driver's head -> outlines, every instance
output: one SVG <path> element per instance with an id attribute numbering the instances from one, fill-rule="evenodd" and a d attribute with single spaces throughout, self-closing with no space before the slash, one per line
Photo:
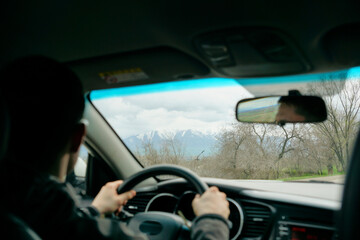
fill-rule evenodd
<path id="1" fill-rule="evenodd" d="M 82 85 L 78 77 L 69 69 L 63 64 L 43 56 L 32 56 L 19 59 L 7 65 L 1 72 L 1 77 L 3 80 L 2 86 L 5 97 L 7 101 L 12 129 L 11 135 L 9 141 L 9 155 L 12 162 L 15 157 L 17 162 L 43 170 L 48 170 L 52 165 L 54 160 L 61 157 L 77 129 L 78 124 L 82 117 L 84 106 L 84 98 Z"/>
<path id="2" fill-rule="evenodd" d="M 294 106 L 296 105 L 290 103 L 280 102 L 280 107 L 279 105 L 278 111 L 276 117 L 276 122 L 302 122 L 306 121 L 306 117 L 300 113 L 299 112 L 297 106 Z"/>

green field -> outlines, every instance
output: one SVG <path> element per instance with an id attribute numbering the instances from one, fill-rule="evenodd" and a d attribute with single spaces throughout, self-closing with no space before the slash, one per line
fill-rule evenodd
<path id="1" fill-rule="evenodd" d="M 322 172 L 322 174 L 304 174 L 300 176 L 296 176 L 284 178 L 277 179 L 279 180 L 284 181 L 292 181 L 304 179 L 311 178 L 325 177 L 328 176 L 344 175 L 346 173 L 343 171 L 337 171 L 336 167 L 334 167 L 333 170 L 333 174 L 328 174 L 328 170 L 326 169 L 325 168 Z"/>

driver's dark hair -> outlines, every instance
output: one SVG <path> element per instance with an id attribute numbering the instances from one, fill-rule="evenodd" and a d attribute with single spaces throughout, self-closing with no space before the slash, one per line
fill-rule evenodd
<path id="1" fill-rule="evenodd" d="M 2 81 L 1 86 L 3 94 L 7 101 L 12 129 L 9 141 L 8 156 L 7 161 L 33 167 L 39 170 L 47 170 L 62 153 L 77 123 L 81 120 L 84 109 L 84 97 L 82 85 L 78 77 L 66 65 L 49 58 L 42 56 L 29 56 L 14 61 L 8 64 L 1 72 L 1 77 Z"/>
<path id="2" fill-rule="evenodd" d="M 279 101 L 279 103 L 283 103 L 287 105 L 292 106 L 295 108 L 295 113 L 296 113 L 305 117 L 305 121 L 308 122 L 320 122 L 326 120 L 327 116 L 326 108 L 323 101 L 320 97 L 312 96 L 282 96 Z"/>

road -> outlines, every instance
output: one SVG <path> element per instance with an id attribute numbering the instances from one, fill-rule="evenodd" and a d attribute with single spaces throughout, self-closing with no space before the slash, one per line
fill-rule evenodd
<path id="1" fill-rule="evenodd" d="M 333 176 L 329 176 L 321 177 L 311 178 L 295 180 L 295 181 L 304 182 L 330 182 L 334 183 L 343 184 L 345 180 L 345 175 L 337 175 Z"/>

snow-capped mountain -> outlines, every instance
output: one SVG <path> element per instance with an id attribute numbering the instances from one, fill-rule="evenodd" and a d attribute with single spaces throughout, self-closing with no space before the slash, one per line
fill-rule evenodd
<path id="1" fill-rule="evenodd" d="M 202 156 L 211 155 L 213 152 L 216 142 L 215 134 L 211 134 L 203 133 L 199 131 L 191 130 L 180 130 L 175 132 L 159 131 L 152 131 L 147 133 L 129 137 L 124 139 L 125 144 L 132 150 L 136 150 L 142 153 L 143 146 L 150 143 L 154 148 L 158 150 L 165 144 L 170 142 L 174 143 L 178 147 L 180 147 L 186 156 L 197 156 L 201 153 Z"/>

